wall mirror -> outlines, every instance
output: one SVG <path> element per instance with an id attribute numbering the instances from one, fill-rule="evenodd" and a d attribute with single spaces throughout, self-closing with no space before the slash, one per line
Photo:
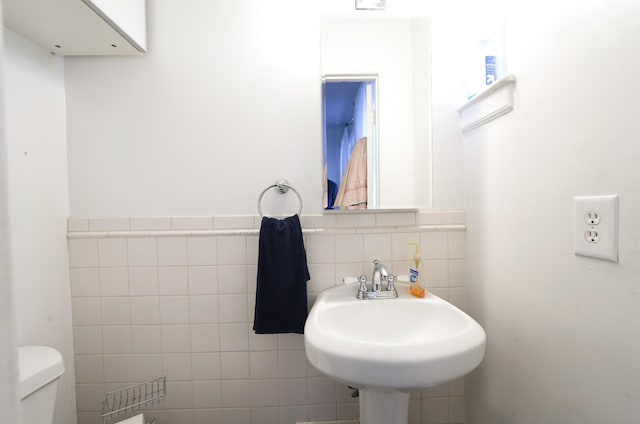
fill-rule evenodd
<path id="1" fill-rule="evenodd" d="M 321 18 L 321 53 L 324 172 L 324 205 L 326 209 L 340 211 L 356 209 L 410 209 L 431 207 L 432 160 L 431 155 L 431 105 L 430 96 L 431 66 L 429 17 L 403 17 L 366 14 L 362 16 L 326 16 Z"/>

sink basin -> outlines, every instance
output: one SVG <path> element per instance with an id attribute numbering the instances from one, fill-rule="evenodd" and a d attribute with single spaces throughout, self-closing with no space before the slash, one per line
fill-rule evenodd
<path id="1" fill-rule="evenodd" d="M 369 406 L 363 406 L 363 388 L 366 392 L 364 398 L 371 398 L 372 393 L 382 394 L 371 402 L 381 406 L 383 400 L 396 397 L 408 406 L 408 392 L 452 381 L 472 371 L 483 360 L 486 336 L 481 326 L 464 312 L 440 298 L 429 293 L 425 298 L 416 298 L 408 294 L 408 284 L 397 283 L 399 297 L 395 299 L 361 300 L 356 298 L 358 283 L 334 287 L 324 291 L 318 297 L 307 318 L 304 335 L 306 353 L 310 363 L 320 371 L 336 380 L 361 390 L 361 423 L 384 421 L 375 419 L 378 413 L 371 413 L 372 418 L 368 420 L 362 418 Z M 407 422 L 393 418 L 393 422 Z"/>

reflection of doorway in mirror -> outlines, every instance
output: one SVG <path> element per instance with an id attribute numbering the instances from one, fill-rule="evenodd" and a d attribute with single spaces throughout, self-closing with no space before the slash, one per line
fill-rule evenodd
<path id="1" fill-rule="evenodd" d="M 323 138 L 325 157 L 325 208 L 339 210 L 377 208 L 378 202 L 377 107 L 377 76 L 333 76 L 324 78 L 323 87 Z"/>

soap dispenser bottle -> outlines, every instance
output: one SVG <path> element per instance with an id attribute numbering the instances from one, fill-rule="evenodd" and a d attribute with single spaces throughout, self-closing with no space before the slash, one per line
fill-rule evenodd
<path id="1" fill-rule="evenodd" d="M 420 274 L 421 274 L 422 263 L 420 255 L 419 245 L 416 243 L 409 243 L 409 245 L 413 245 L 415 250 L 414 251 L 412 263 L 410 270 L 410 294 L 416 297 L 421 298 L 425 298 L 425 290 L 421 278 Z"/>

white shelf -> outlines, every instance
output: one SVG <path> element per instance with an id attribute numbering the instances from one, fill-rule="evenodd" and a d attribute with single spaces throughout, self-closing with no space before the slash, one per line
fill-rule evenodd
<path id="1" fill-rule="evenodd" d="M 516 77 L 512 73 L 498 80 L 458 108 L 460 115 L 462 132 L 465 133 L 479 127 L 512 111 L 514 107 L 513 102 L 513 93 L 516 82 Z"/>

